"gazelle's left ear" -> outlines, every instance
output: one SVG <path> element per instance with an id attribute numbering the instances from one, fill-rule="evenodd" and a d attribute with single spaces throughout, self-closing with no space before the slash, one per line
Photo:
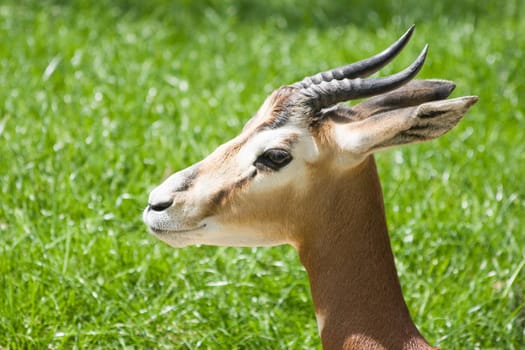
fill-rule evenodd
<path id="1" fill-rule="evenodd" d="M 475 95 L 453 99 L 436 101 L 424 103 L 417 106 L 394 109 L 379 113 L 362 120 L 345 123 L 333 123 L 332 128 L 334 140 L 342 150 L 361 155 L 369 154 L 381 149 L 406 144 L 427 141 L 440 136 L 452 129 L 478 99 Z"/>

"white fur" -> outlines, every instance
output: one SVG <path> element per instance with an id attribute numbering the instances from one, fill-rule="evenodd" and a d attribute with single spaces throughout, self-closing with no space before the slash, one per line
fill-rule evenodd
<path id="1" fill-rule="evenodd" d="M 292 185 L 301 188 L 306 188 L 305 178 L 297 175 L 305 173 L 306 163 L 314 162 L 319 153 L 317 146 L 313 138 L 309 133 L 305 134 L 300 128 L 292 125 L 273 130 L 266 130 L 254 136 L 241 150 L 238 155 L 238 163 L 241 168 L 252 167 L 257 157 L 262 154 L 267 150 L 275 148 L 282 148 L 291 151 L 293 159 L 287 166 L 275 172 L 262 173 L 257 176 L 251 185 L 250 190 L 263 192 L 267 191 L 276 190 L 280 187 Z M 286 141 L 293 137 L 298 137 L 297 141 L 290 148 Z"/>
<path id="2" fill-rule="evenodd" d="M 240 152 L 234 155 L 235 159 L 233 163 L 227 162 L 234 168 L 220 167 L 212 172 L 201 173 L 188 191 L 181 193 L 173 192 L 184 180 L 185 175 L 182 171 L 172 175 L 150 193 L 150 203 L 158 203 L 167 201 L 174 197 L 175 201 L 171 207 L 163 211 L 145 210 L 143 216 L 144 221 L 158 238 L 175 247 L 197 244 L 232 246 L 263 246 L 283 244 L 288 242 L 271 238 L 267 231 L 273 228 L 265 227 L 264 232 L 259 232 L 253 228 L 221 224 L 213 217 L 201 218 L 199 213 L 204 212 L 203 206 L 210 204 L 209 196 L 247 176 L 255 169 L 254 163 L 257 158 L 268 149 L 281 148 L 291 151 L 293 159 L 288 165 L 277 171 L 259 172 L 242 191 L 252 191 L 261 192 L 276 191 L 287 186 L 295 186 L 304 190 L 308 187 L 307 178 L 296 175 L 306 173 L 306 163 L 314 162 L 319 152 L 312 136 L 293 124 L 278 129 L 266 130 L 256 134 L 241 147 Z M 221 154 L 229 146 L 226 144 L 219 147 L 213 154 Z M 297 138 L 296 142 L 291 145 L 286 141 L 292 138 Z"/>

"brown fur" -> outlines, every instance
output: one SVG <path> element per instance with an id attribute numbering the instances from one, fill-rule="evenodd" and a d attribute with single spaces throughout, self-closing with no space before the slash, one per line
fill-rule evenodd
<path id="1" fill-rule="evenodd" d="M 314 218 L 310 220 L 303 220 L 301 238 L 297 245 L 300 257 L 309 274 L 316 313 L 324 316 L 324 323 L 321 335 L 324 349 L 430 349 L 412 322 L 403 298 L 400 286 L 398 281 L 386 226 L 381 190 L 373 158 L 369 157 L 359 167 L 337 175 L 325 173 L 322 169 L 316 169 L 315 180 L 329 192 L 320 197 L 312 192 L 308 202 L 317 204 L 307 208 L 303 218 Z"/>
<path id="2" fill-rule="evenodd" d="M 406 143 L 423 141 L 439 136 L 453 127 L 475 101 L 476 97 L 466 97 L 452 100 L 440 100 L 447 97 L 453 84 L 442 81 L 423 81 L 412 83 L 399 90 L 370 99 L 352 108 L 342 107 L 312 112 L 294 87 L 282 87 L 270 96 L 238 137 L 219 148 L 199 164 L 197 176 L 191 179 L 194 184 L 186 192 L 174 192 L 177 205 L 171 210 L 183 210 L 185 204 L 192 203 L 192 190 L 198 187 L 195 183 L 202 181 L 201 191 L 207 191 L 197 214 L 176 216 L 188 221 L 188 227 L 197 226 L 200 219 L 212 217 L 225 227 L 240 228 L 260 234 L 264 243 L 271 244 L 289 243 L 296 247 L 310 278 L 312 296 L 321 331 L 321 337 L 324 349 L 401 349 L 405 350 L 432 349 L 423 338 L 412 321 L 403 298 L 396 271 L 387 229 L 381 187 L 372 153 L 378 149 Z M 297 174 L 299 186 L 276 183 L 272 190 L 256 191 L 251 186 L 260 174 L 254 168 L 240 169 L 236 157 L 250 139 L 261 130 L 277 128 L 291 122 L 297 129 L 288 136 L 287 145 L 292 149 L 301 136 L 312 142 L 311 148 L 316 150 L 316 158 L 304 162 L 305 173 Z M 270 171 L 263 176 L 273 176 Z"/>

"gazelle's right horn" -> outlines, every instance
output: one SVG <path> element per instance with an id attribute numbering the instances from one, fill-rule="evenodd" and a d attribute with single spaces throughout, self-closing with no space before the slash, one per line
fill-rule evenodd
<path id="1" fill-rule="evenodd" d="M 308 102 L 314 110 L 319 110 L 323 108 L 329 107 L 337 103 L 355 99 L 368 97 L 384 93 L 395 89 L 405 84 L 416 76 L 424 63 L 428 49 L 428 45 L 426 45 L 416 60 L 408 67 L 400 72 L 390 76 L 378 78 L 372 78 L 360 79 L 362 78 L 351 79 L 345 78 L 341 80 L 334 79 L 329 81 L 323 81 L 317 84 L 312 84 L 307 87 L 301 88 L 298 92 L 306 97 Z"/>

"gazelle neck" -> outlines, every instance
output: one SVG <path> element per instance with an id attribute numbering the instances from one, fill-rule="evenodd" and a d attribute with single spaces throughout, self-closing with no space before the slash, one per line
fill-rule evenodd
<path id="1" fill-rule="evenodd" d="M 305 226 L 304 240 L 297 244 L 301 261 L 309 274 L 312 295 L 324 350 L 337 349 L 432 349 L 423 338 L 412 321 L 403 298 L 395 266 L 387 230 L 382 193 L 373 157 L 369 157 L 359 168 L 343 178 L 331 180 L 341 183 L 325 187 L 330 193 L 322 199 L 312 199 L 318 201 L 317 210 L 322 212 L 312 216 L 314 219 Z"/>

